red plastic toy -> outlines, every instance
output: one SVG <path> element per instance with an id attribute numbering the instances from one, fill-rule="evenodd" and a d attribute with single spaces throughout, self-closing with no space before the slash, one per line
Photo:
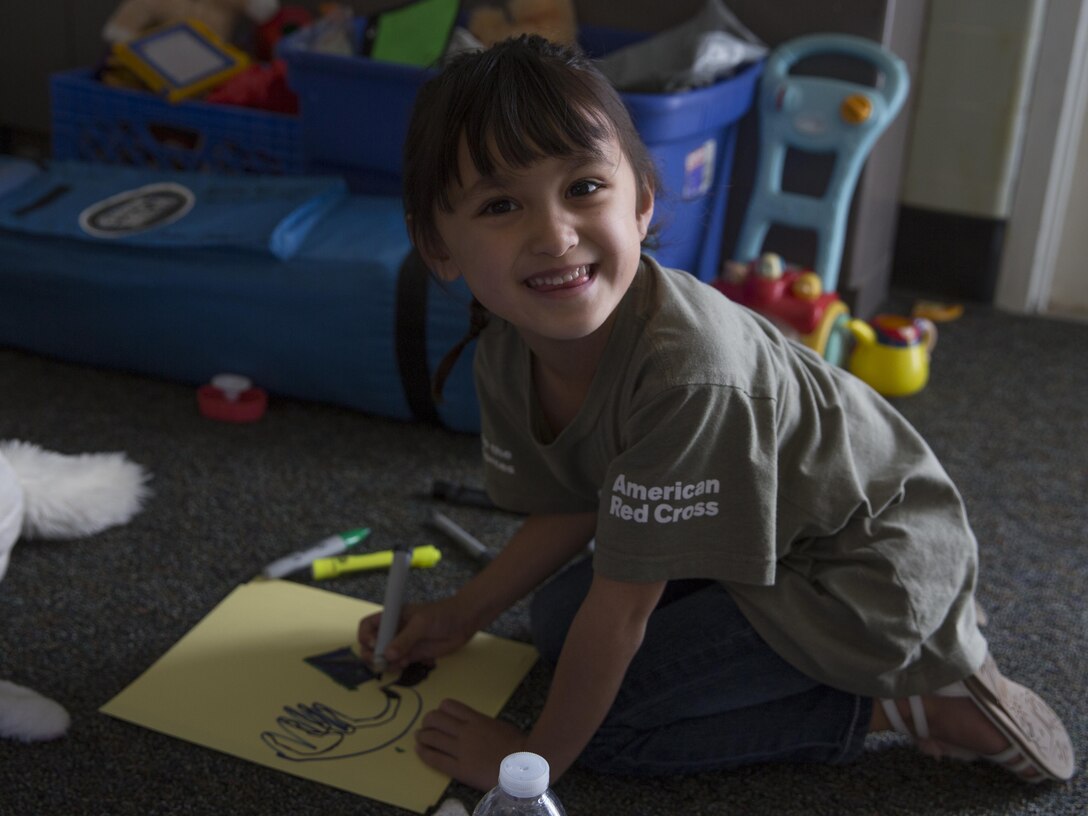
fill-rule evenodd
<path id="1" fill-rule="evenodd" d="M 731 299 L 748 307 L 773 321 L 781 328 L 832 363 L 843 364 L 849 332 L 844 330 L 849 319 L 848 309 L 835 292 L 824 292 L 820 277 L 810 270 L 786 268 L 777 253 L 766 253 L 750 263 L 726 262 L 724 275 L 711 284 Z"/>

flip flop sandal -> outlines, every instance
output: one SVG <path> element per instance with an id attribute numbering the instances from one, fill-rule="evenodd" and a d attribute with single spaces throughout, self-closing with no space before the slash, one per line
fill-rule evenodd
<path id="1" fill-rule="evenodd" d="M 992 657 L 988 656 L 976 673 L 962 681 L 963 688 L 979 708 L 1011 744 L 1010 749 L 997 756 L 1011 754 L 1009 758 L 991 760 L 1004 764 L 1019 753 L 1025 763 L 1043 777 L 1055 781 L 1069 780 L 1074 774 L 1074 752 L 1070 738 L 1057 714 L 1034 692 L 1002 676 Z"/>
<path id="2" fill-rule="evenodd" d="M 907 698 L 916 732 L 912 733 L 902 718 L 893 699 L 880 701 L 889 720 L 897 731 L 913 738 L 924 753 L 966 760 L 982 759 L 999 765 L 1027 782 L 1064 781 L 1072 777 L 1074 770 L 1074 755 L 1071 740 L 1056 713 L 1034 692 L 1003 677 L 988 654 L 985 662 L 974 675 L 933 692 L 940 697 L 969 697 L 1011 745 L 999 754 L 978 754 L 931 739 L 921 700 L 918 696 Z"/>

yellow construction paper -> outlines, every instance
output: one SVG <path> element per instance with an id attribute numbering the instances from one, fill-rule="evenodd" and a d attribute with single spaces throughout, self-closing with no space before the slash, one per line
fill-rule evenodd
<path id="1" fill-rule="evenodd" d="M 381 607 L 343 595 L 287 581 L 256 580 L 235 589 L 156 663 L 100 709 L 105 714 L 301 777 L 327 784 L 419 813 L 436 803 L 451 780 L 423 764 L 414 753 L 414 734 L 424 713 L 449 696 L 490 715 L 497 715 L 537 658 L 533 647 L 480 632 L 460 651 L 444 658 L 417 685 L 399 685 L 394 674 L 366 680 L 352 690 L 305 660 L 352 645 L 359 619 Z"/>

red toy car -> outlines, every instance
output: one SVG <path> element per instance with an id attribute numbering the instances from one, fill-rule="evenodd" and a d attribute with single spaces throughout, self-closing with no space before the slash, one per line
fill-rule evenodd
<path id="1" fill-rule="evenodd" d="M 847 309 L 835 292 L 824 292 L 820 278 L 812 271 L 785 267 L 780 256 L 775 253 L 764 253 L 759 259 L 747 263 L 727 262 L 724 275 L 711 284 L 731 299 L 756 311 L 833 363 L 842 365 L 850 332 L 845 328 L 850 316 Z"/>

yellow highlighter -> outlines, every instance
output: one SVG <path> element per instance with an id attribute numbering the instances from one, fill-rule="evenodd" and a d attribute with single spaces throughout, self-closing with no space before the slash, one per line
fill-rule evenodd
<path id="1" fill-rule="evenodd" d="M 319 580 L 337 577 L 352 572 L 390 567 L 393 557 L 393 550 L 385 550 L 365 554 L 347 555 L 316 559 L 311 563 L 312 579 Z M 414 548 L 410 567 L 432 567 L 439 562 L 442 556 L 440 551 L 431 544 Z"/>

